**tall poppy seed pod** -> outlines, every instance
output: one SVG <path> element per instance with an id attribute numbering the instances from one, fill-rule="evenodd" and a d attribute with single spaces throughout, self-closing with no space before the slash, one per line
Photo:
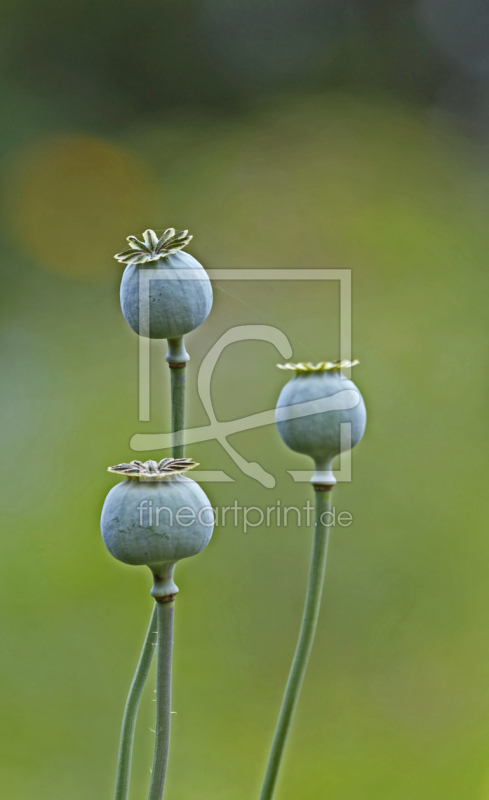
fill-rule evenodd
<path id="1" fill-rule="evenodd" d="M 334 362 L 321 362 L 316 365 L 305 363 L 278 365 L 282 369 L 294 371 L 295 375 L 282 389 L 276 407 L 276 422 L 281 437 L 287 446 L 293 450 L 311 456 L 315 463 L 315 471 L 310 483 L 331 486 L 337 483 L 332 471 L 332 460 L 341 452 L 352 448 L 362 439 L 366 425 L 366 410 L 362 396 L 353 382 L 342 375 L 341 369 L 357 365 L 358 361 L 338 361 Z"/>
<path id="2" fill-rule="evenodd" d="M 171 348 L 171 340 L 178 339 L 196 328 L 207 318 L 212 306 L 213 296 L 209 277 L 200 263 L 188 253 L 182 251 L 192 238 L 186 230 L 177 232 L 169 227 L 160 238 L 150 228 L 144 232 L 142 242 L 134 236 L 127 237 L 130 248 L 114 256 L 118 261 L 127 265 L 123 274 L 120 291 L 121 308 L 125 319 L 136 333 L 154 339 L 167 339 Z M 160 280 L 152 276 L 144 292 L 149 292 L 149 303 L 140 289 L 140 277 L 145 269 L 175 270 L 175 278 L 163 274 Z M 171 358 L 176 362 L 189 360 L 182 342 L 175 345 Z M 140 311 L 145 315 L 140 319 Z M 184 274 L 188 271 L 188 279 Z"/>
<path id="3" fill-rule="evenodd" d="M 311 456 L 315 464 L 315 471 L 311 480 L 315 491 L 315 521 L 308 583 L 300 631 L 280 710 L 260 795 L 260 800 L 272 800 L 275 790 L 287 740 L 310 656 L 318 620 L 325 575 L 331 524 L 331 493 L 336 480 L 332 471 L 333 458 L 339 453 L 356 445 L 362 437 L 366 426 L 366 412 L 362 397 L 356 386 L 342 375 L 341 369 L 350 367 L 359 362 L 339 361 L 314 364 L 305 363 L 278 365 L 280 368 L 293 371 L 295 376 L 282 389 L 276 406 L 276 423 L 283 441 L 293 450 Z"/>
<path id="4" fill-rule="evenodd" d="M 183 473 L 197 464 L 188 458 L 177 459 L 167 458 L 158 463 L 151 460 L 144 463 L 137 461 L 110 467 L 109 471 L 122 475 L 125 479 L 111 489 L 105 500 L 101 517 L 101 530 L 104 543 L 111 554 L 124 563 L 132 565 L 147 565 L 153 573 L 154 583 L 151 594 L 159 603 L 172 599 L 179 590 L 173 581 L 173 574 L 176 562 L 201 552 L 210 541 L 214 526 L 214 515 L 208 499 L 201 487 Z"/>

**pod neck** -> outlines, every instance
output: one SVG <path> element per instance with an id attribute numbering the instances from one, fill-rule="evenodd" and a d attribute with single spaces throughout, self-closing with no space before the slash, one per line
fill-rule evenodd
<path id="1" fill-rule="evenodd" d="M 315 461 L 315 468 L 314 473 L 309 483 L 314 484 L 314 488 L 318 487 L 321 490 L 325 491 L 327 487 L 332 488 L 337 482 L 332 470 L 333 458 L 320 461 Z"/>
<path id="2" fill-rule="evenodd" d="M 173 580 L 174 569 L 176 562 L 163 562 L 158 564 L 148 565 L 153 574 L 153 586 L 151 590 L 151 594 L 158 603 L 163 603 L 172 601 L 179 590 Z"/>
<path id="3" fill-rule="evenodd" d="M 168 344 L 168 351 L 166 357 L 166 361 L 169 363 L 170 367 L 183 367 L 191 359 L 185 348 L 184 336 L 172 338 L 167 340 Z"/>

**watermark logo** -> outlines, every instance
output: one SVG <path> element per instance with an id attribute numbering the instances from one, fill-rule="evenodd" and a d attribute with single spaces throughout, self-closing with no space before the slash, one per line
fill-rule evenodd
<path id="1" fill-rule="evenodd" d="M 217 421 L 211 397 L 211 383 L 213 372 L 224 349 L 236 342 L 259 340 L 271 343 L 285 360 L 291 360 L 293 353 L 289 338 L 277 327 L 266 325 L 243 325 L 230 328 L 213 346 L 203 360 L 198 373 L 198 394 L 210 421 L 208 425 L 175 433 L 135 434 L 131 440 L 131 448 L 138 452 L 171 448 L 172 443 L 178 444 L 184 442 L 189 445 L 212 440 L 217 441 L 242 472 L 268 488 L 276 486 L 276 479 L 256 462 L 250 462 L 229 443 L 228 437 L 236 433 L 273 424 L 276 419 L 288 419 L 333 410 L 352 408 L 359 403 L 359 393 L 351 389 L 342 391 L 328 398 L 298 404 L 278 410 L 273 409 L 226 422 Z M 257 270 L 230 269 L 226 270 L 208 270 L 210 279 L 227 280 L 272 280 L 276 281 L 299 280 L 334 280 L 340 282 L 340 359 L 351 360 L 351 271 L 322 269 L 300 270 Z M 140 319 L 149 319 L 150 280 L 173 279 L 193 280 L 200 277 L 197 270 L 195 277 L 192 270 L 146 269 L 140 271 Z M 139 336 L 139 421 L 150 421 L 150 339 Z M 351 481 L 350 424 L 342 424 L 341 429 L 341 453 L 339 469 L 334 472 L 337 481 Z M 191 477 L 201 481 L 233 482 L 232 478 L 222 471 L 208 471 L 196 470 Z M 288 470 L 294 481 L 305 482 L 310 480 L 313 471 Z"/>
<path id="2" fill-rule="evenodd" d="M 294 529 L 303 527 L 308 531 L 314 520 L 315 506 L 308 500 L 305 506 L 284 506 L 279 498 L 275 503 L 264 508 L 257 506 L 239 506 L 237 500 L 230 506 L 205 506 L 197 513 L 190 506 L 182 506 L 175 510 L 167 506 L 159 506 L 150 499 L 141 500 L 137 508 L 140 528 L 160 529 L 164 531 L 174 527 L 190 527 L 196 524 L 211 527 L 233 528 L 242 533 L 248 533 L 250 529 L 266 527 L 287 528 L 290 524 Z M 349 527 L 353 521 L 353 515 L 347 510 L 338 510 L 334 505 L 330 510 L 324 511 L 318 521 L 323 525 Z"/>

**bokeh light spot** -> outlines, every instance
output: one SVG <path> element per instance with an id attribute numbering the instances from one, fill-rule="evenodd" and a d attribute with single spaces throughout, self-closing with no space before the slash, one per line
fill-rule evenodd
<path id="1" fill-rule="evenodd" d="M 66 276 L 92 278 L 111 271 L 114 265 L 113 255 L 124 247 L 126 235 L 137 233 L 157 218 L 158 198 L 156 188 L 144 164 L 131 154 L 108 141 L 87 136 L 73 135 L 54 138 L 18 151 L 13 161 L 7 196 L 8 217 L 16 243 L 43 267 Z"/>

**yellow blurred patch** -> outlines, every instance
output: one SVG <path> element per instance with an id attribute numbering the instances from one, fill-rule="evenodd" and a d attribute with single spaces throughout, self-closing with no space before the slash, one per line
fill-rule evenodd
<path id="1" fill-rule="evenodd" d="M 72 277 L 93 278 L 114 269 L 114 254 L 124 248 L 125 238 L 129 233 L 147 228 L 151 224 L 159 227 L 159 206 L 157 190 L 146 166 L 130 153 L 105 140 L 79 135 L 70 135 L 50 139 L 18 151 L 12 163 L 6 198 L 10 229 L 16 243 L 42 266 L 59 274 Z"/>

